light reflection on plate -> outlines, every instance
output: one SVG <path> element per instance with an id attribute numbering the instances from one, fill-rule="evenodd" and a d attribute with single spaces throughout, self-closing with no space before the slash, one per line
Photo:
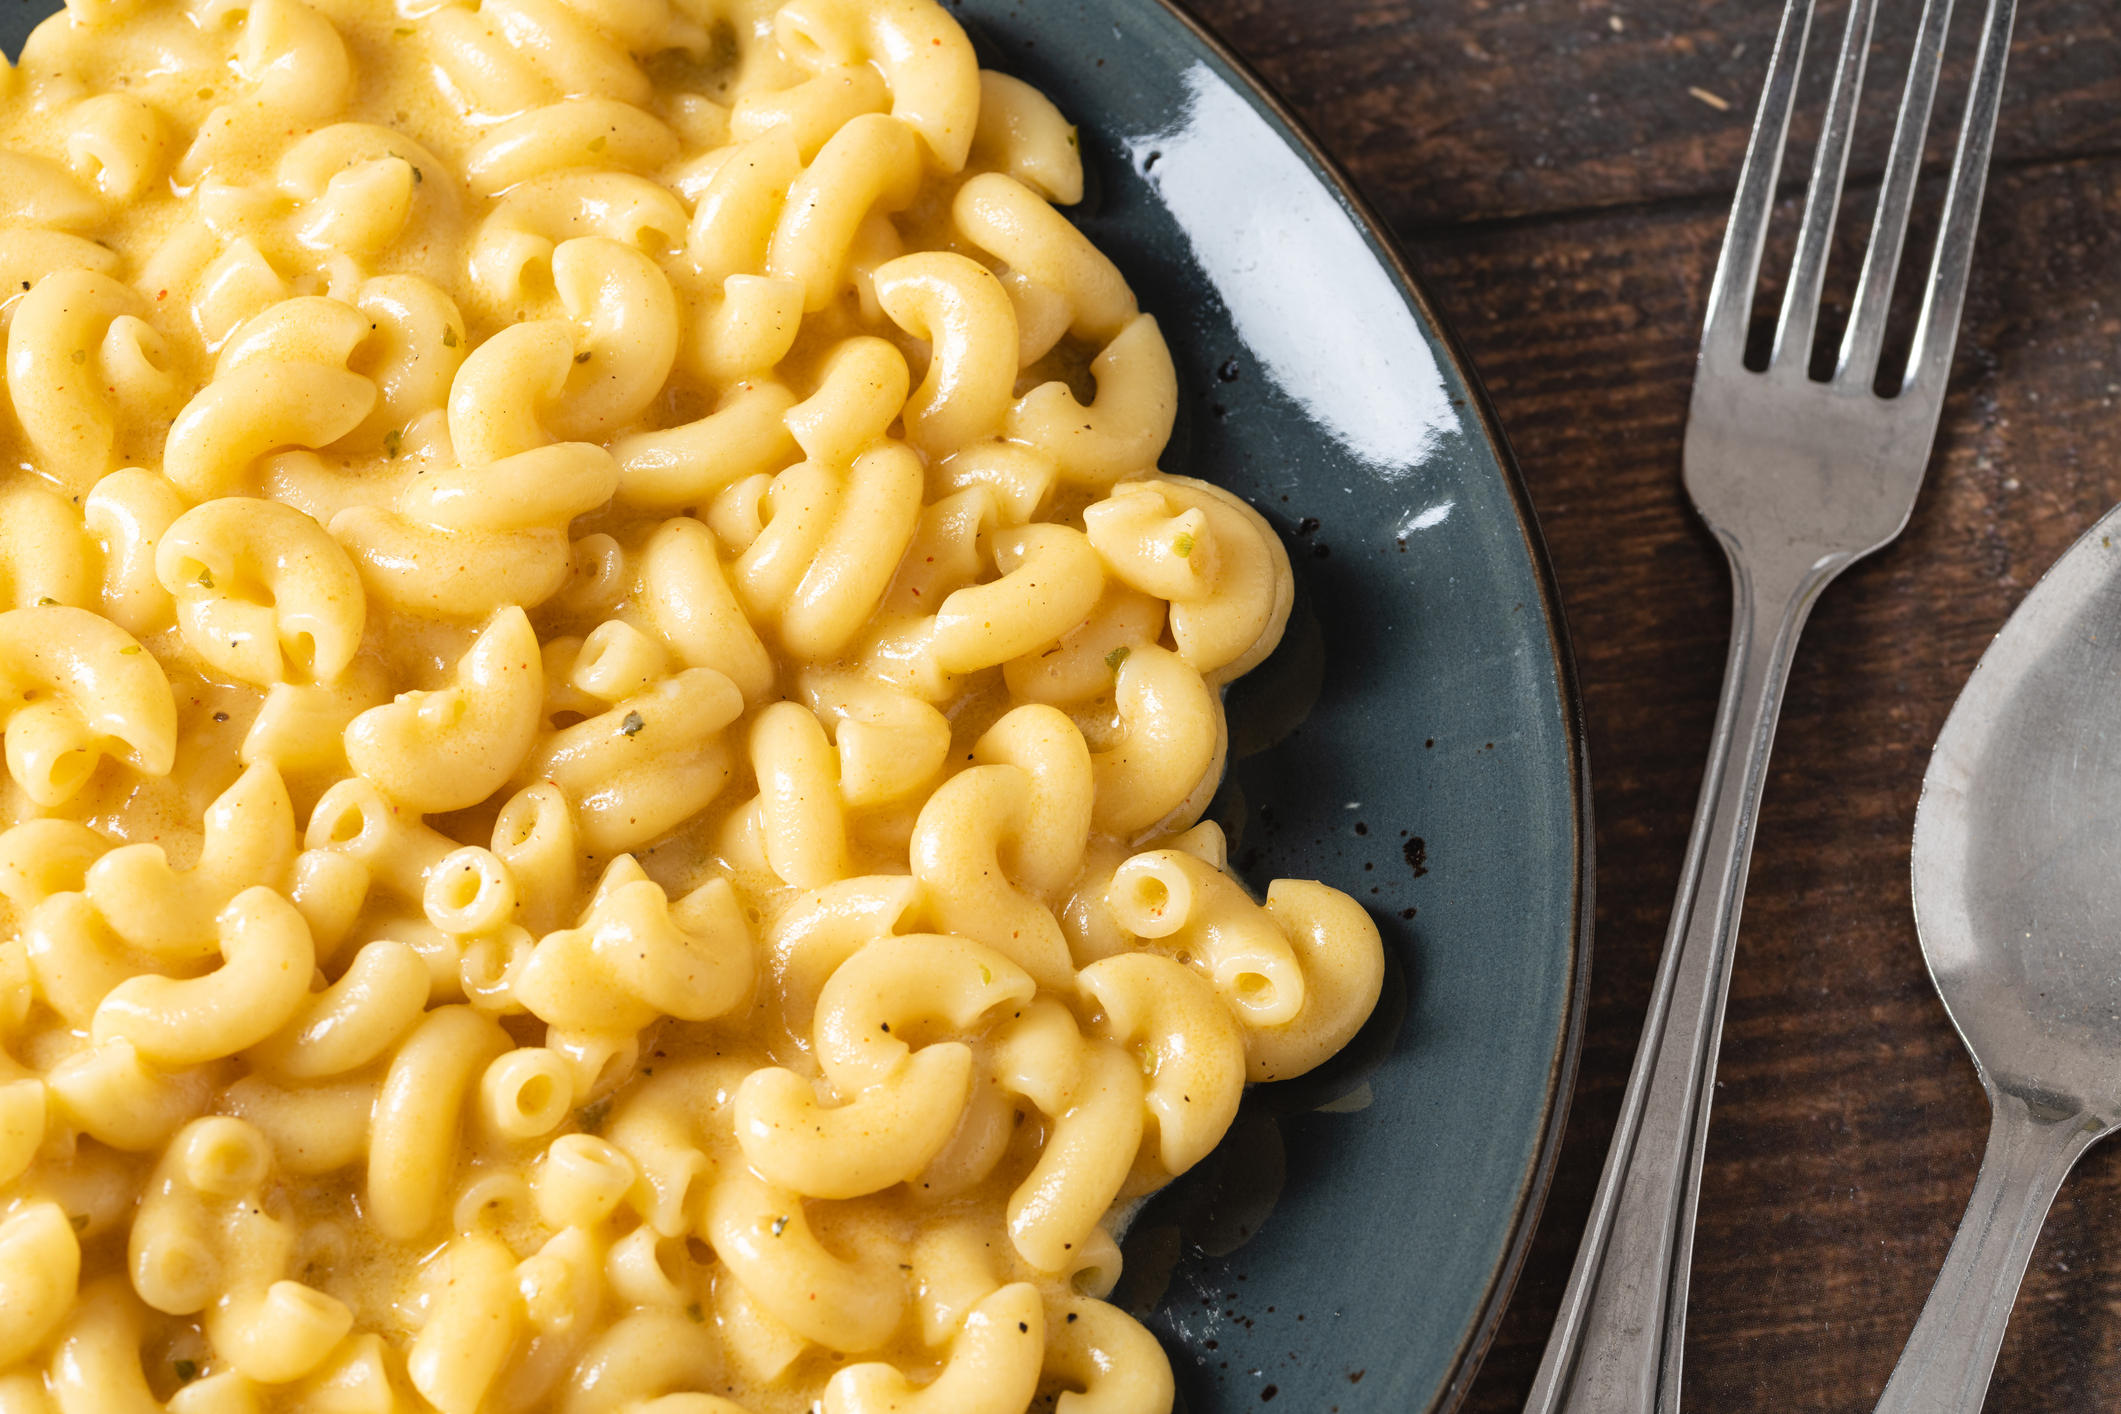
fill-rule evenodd
<path id="1" fill-rule="evenodd" d="M 1316 203 L 1317 176 L 1240 93 L 1197 62 L 1179 76 L 1186 92 L 1180 123 L 1158 132 L 1121 138 L 1121 146 L 1181 228 L 1197 265 L 1224 296 L 1237 332 L 1282 388 L 1343 447 L 1387 480 L 1398 480 L 1426 460 L 1444 434 L 1461 430 L 1435 356 L 1386 269 L 1377 263 L 1353 221 Z M 1328 307 L 1362 311 L 1363 318 L 1330 327 L 1319 322 L 1316 311 Z M 1228 174 L 1243 171 L 1247 200 L 1232 206 Z"/>

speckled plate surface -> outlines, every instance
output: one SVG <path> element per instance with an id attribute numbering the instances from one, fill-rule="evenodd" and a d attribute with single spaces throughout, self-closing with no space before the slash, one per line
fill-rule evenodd
<path id="1" fill-rule="evenodd" d="M 1306 1414 L 1447 1410 L 1464 1394 L 1514 1279 L 1554 1162 L 1581 1031 L 1591 920 L 1590 806 L 1579 706 L 1558 599 L 1524 488 L 1474 376 L 1379 227 L 1285 110 L 1206 33 L 1160 0 L 950 0 L 988 65 L 1038 84 L 1082 127 L 1089 195 L 1073 214 L 1159 318 L 1177 362 L 1183 405 L 1164 469 L 1219 481 L 1254 501 L 1286 537 L 1298 570 L 1297 602 L 1283 647 L 1230 693 L 1231 770 L 1212 808 L 1248 881 L 1316 876 L 1361 898 L 1381 924 L 1391 965 L 1380 1010 L 1344 1055 L 1308 1078 L 1253 1089 L 1223 1146 L 1140 1212 L 1126 1240 L 1122 1301 L 1166 1343 L 1190 1414 L 1276 1406 Z M 11 55 L 52 2 L 32 0 L 0 14 L 0 41 Z"/>

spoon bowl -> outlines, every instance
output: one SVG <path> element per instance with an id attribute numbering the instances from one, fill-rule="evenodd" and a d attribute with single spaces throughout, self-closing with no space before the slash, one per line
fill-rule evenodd
<path id="1" fill-rule="evenodd" d="M 1914 911 L 1925 959 L 1947 1010 L 1971 1054 L 1992 1105 L 1991 1135 L 1972 1201 L 1916 1329 L 1877 1408 L 1881 1414 L 1978 1414 L 2010 1311 L 2045 1215 L 2076 1157 L 2121 1122 L 2121 508 L 2088 530 L 2029 593 L 1979 662 L 1937 740 L 1917 810 L 1912 860 Z"/>
<path id="2" fill-rule="evenodd" d="M 2121 1119 L 2121 509 L 2084 535 L 2031 592 L 1983 657 L 1939 736 L 1917 811 L 1912 867 L 1915 914 L 1926 960 L 1948 1011 L 1988 1082 L 2046 1108 Z"/>

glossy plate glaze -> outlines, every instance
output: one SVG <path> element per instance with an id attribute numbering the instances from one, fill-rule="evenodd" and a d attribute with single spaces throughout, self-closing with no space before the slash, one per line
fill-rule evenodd
<path id="1" fill-rule="evenodd" d="M 1127 1237 L 1121 1300 L 1166 1342 L 1189 1414 L 1250 1409 L 1265 1401 L 1302 1414 L 1407 1413 L 1453 1407 L 1465 1391 L 1513 1282 L 1551 1173 L 1577 1054 L 1589 961 L 1592 838 L 1579 706 L 1560 608 L 1524 488 L 1473 374 L 1376 222 L 1277 100 L 1193 22 L 1156 0 L 949 0 L 989 65 L 1036 83 L 1082 128 L 1089 195 L 1071 215 L 1114 258 L 1163 329 L 1178 365 L 1182 405 L 1165 470 L 1213 479 L 1249 497 L 1282 531 L 1298 569 L 1297 603 L 1282 648 L 1230 693 L 1231 771 L 1212 809 L 1248 882 L 1316 876 L 1361 898 L 1381 924 L 1391 967 L 1379 1012 L 1343 1056 L 1310 1077 L 1254 1090 L 1218 1152 L 1139 1212 Z M 52 0 L 31 0 L 0 17 L 0 41 L 11 55 Z"/>

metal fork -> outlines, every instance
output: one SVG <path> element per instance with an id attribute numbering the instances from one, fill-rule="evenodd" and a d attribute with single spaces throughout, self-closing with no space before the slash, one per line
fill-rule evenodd
<path id="1" fill-rule="evenodd" d="M 1799 634 L 1819 594 L 1848 565 L 1894 540 L 1908 521 L 1933 443 L 1963 303 L 2013 21 L 2015 0 L 1990 0 L 1909 362 L 1896 397 L 1873 394 L 1953 0 L 1926 0 L 1857 292 L 1833 377 L 1820 383 L 1809 376 L 1822 285 L 1877 0 L 1852 0 L 1768 369 L 1756 374 L 1742 364 L 1760 265 L 1814 0 L 1787 0 L 1709 300 L 1684 446 L 1684 481 L 1696 508 L 1727 552 L 1734 588 L 1733 626 L 1719 712 L 1651 1004 L 1587 1229 L 1526 1410 L 1533 1414 L 1678 1414 L 1691 1249 L 1715 1065 L 1759 802 L 1782 696 Z"/>

